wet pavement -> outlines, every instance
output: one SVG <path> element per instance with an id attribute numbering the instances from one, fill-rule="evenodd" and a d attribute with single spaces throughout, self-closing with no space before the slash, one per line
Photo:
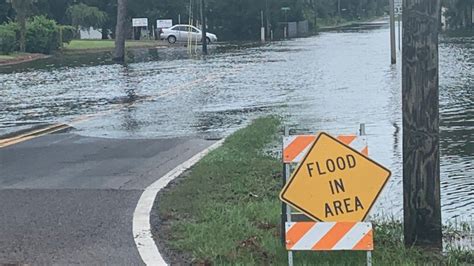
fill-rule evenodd
<path id="1" fill-rule="evenodd" d="M 178 138 L 160 140 L 154 139 L 109 139 L 88 137 L 75 134 L 71 132 L 51 134 L 25 142 L 0 149 L 1 174 L 0 179 L 0 264 L 24 265 L 143 265 L 135 244 L 132 229 L 132 217 L 138 201 L 145 188 L 176 167 L 213 143 L 202 139 Z"/>
<path id="2" fill-rule="evenodd" d="M 280 114 L 295 133 L 308 133 L 324 130 L 335 134 L 356 132 L 360 123 L 366 123 L 369 137 L 370 156 L 391 169 L 394 175 L 374 209 L 378 215 L 402 217 L 401 142 L 401 112 L 400 65 L 390 66 L 388 27 L 367 28 L 360 27 L 334 32 L 326 32 L 314 37 L 274 43 L 263 46 L 256 44 L 223 44 L 212 47 L 210 56 L 204 59 L 199 56 L 189 56 L 186 48 L 174 48 L 163 50 L 143 49 L 129 52 L 130 63 L 124 66 L 110 63 L 108 53 L 56 58 L 0 69 L 0 134 L 21 126 L 47 122 L 70 122 L 81 136 L 132 139 L 183 137 L 212 138 L 227 135 L 261 114 Z M 442 37 L 440 47 L 441 156 L 443 220 L 474 220 L 474 38 L 454 38 Z"/>

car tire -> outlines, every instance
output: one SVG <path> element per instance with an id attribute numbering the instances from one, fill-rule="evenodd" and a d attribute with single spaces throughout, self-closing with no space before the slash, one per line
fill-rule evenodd
<path id="1" fill-rule="evenodd" d="M 211 39 L 208 37 L 206 38 L 207 44 L 211 44 Z"/>
<path id="2" fill-rule="evenodd" d="M 170 35 L 167 39 L 169 44 L 173 44 L 176 43 L 176 39 L 177 41 L 176 37 L 171 35 L 171 37 Z"/>

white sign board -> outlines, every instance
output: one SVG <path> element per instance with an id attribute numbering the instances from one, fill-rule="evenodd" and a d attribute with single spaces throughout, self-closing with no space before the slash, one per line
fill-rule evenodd
<path id="1" fill-rule="evenodd" d="M 132 26 L 135 27 L 148 27 L 148 18 L 133 18 L 132 21 Z"/>
<path id="2" fill-rule="evenodd" d="M 173 22 L 172 19 L 160 19 L 162 20 L 157 20 L 157 28 L 169 28 L 173 26 Z"/>

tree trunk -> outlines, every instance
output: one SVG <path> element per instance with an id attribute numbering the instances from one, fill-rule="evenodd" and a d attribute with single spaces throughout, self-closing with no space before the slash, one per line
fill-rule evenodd
<path id="1" fill-rule="evenodd" d="M 21 52 L 25 52 L 26 50 L 26 22 L 29 11 L 31 7 L 31 0 L 12 0 L 12 6 L 16 13 L 16 18 L 19 25 L 20 34 L 20 38 L 19 43 Z"/>
<path id="2" fill-rule="evenodd" d="M 115 43 L 114 60 L 120 62 L 124 62 L 125 58 L 125 32 L 127 1 L 125 0 L 117 0 L 117 20 L 115 36 Z"/>
<path id="3" fill-rule="evenodd" d="M 440 0 L 403 0 L 403 32 L 402 77 L 403 135 L 403 180 L 404 202 L 404 239 L 407 246 L 413 245 L 433 250 L 441 251 L 442 245 L 441 211 L 440 202 L 440 163 L 439 140 L 439 106 L 438 33 L 440 21 Z"/>
<path id="4" fill-rule="evenodd" d="M 20 29 L 20 37 L 19 44 L 20 52 L 25 52 L 26 50 L 26 15 L 23 10 L 17 14 L 17 18 Z"/>
<path id="5" fill-rule="evenodd" d="M 102 26 L 102 32 L 101 30 L 102 38 L 101 36 L 102 40 L 106 40 L 109 39 L 109 32 L 108 28 L 104 26 L 103 28 Z"/>

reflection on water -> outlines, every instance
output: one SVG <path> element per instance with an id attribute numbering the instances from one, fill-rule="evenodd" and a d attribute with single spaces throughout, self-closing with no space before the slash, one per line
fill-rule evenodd
<path id="1" fill-rule="evenodd" d="M 213 48 L 213 54 L 205 59 L 189 57 L 184 47 L 164 50 L 143 49 L 129 52 L 130 64 L 123 66 L 107 61 L 110 55 L 106 53 L 50 59 L 19 66 L 0 69 L 0 120 L 0 132 L 22 124 L 59 121 L 66 122 L 88 114 L 94 115 L 92 119 L 84 119 L 75 124 L 78 134 L 119 138 L 190 136 L 214 137 L 228 134 L 247 123 L 250 119 L 265 114 L 280 114 L 295 132 L 310 133 L 320 130 L 336 133 L 356 133 L 360 123 L 366 123 L 371 157 L 392 169 L 393 175 L 375 209 L 380 214 L 402 216 L 401 141 L 401 109 L 400 68 L 389 65 L 388 28 L 365 30 L 357 28 L 349 31 L 324 33 L 320 36 L 270 44 L 262 47 L 255 44 L 237 45 L 221 45 Z M 474 38 L 443 38 L 440 47 L 441 58 L 440 99 L 441 103 L 442 191 L 443 216 L 446 221 L 458 216 L 473 220 L 474 192 Z"/>

